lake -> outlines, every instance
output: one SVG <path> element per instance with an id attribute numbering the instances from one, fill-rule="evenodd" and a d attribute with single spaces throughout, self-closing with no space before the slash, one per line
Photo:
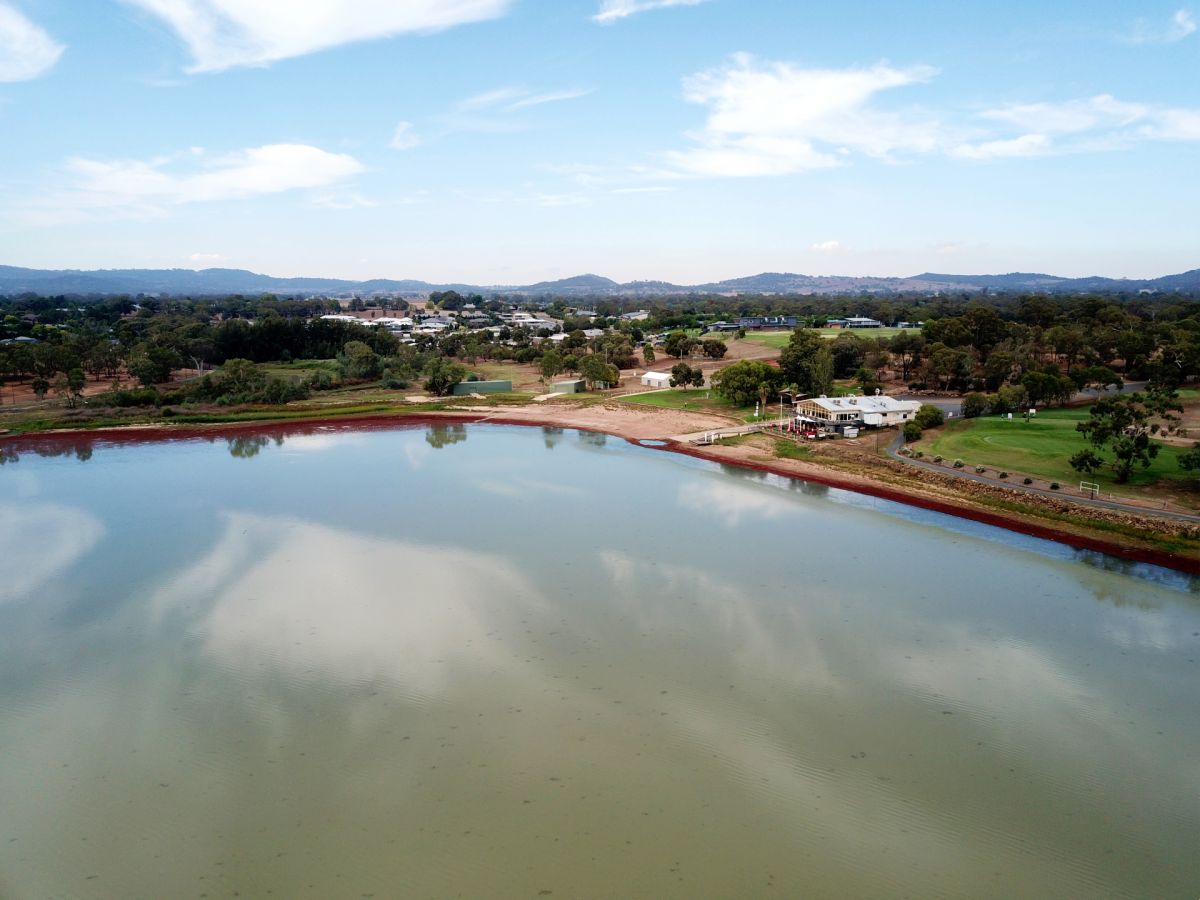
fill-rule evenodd
<path id="1" fill-rule="evenodd" d="M 558 429 L 450 425 L 367 429 L 332 426 L 120 446 L 84 438 L 5 445 L 0 476 L 0 892 L 4 898 L 299 897 L 1196 897 L 1200 878 L 1200 589 L 1194 579 L 854 494 L 696 460 L 599 435 Z"/>

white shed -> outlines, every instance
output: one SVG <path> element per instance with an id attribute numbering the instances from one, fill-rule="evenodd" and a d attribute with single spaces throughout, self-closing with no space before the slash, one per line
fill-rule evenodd
<path id="1" fill-rule="evenodd" d="M 641 376 L 641 384 L 647 386 L 658 388 L 670 387 L 671 374 L 662 372 L 647 372 Z"/>

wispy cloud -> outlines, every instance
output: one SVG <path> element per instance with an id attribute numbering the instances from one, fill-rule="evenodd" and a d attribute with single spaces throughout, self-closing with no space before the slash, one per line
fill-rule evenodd
<path id="1" fill-rule="evenodd" d="M 442 134 L 466 132 L 501 133 L 522 131 L 528 127 L 527 121 L 516 114 L 544 105 L 581 98 L 592 92 L 588 89 L 533 90 L 521 85 L 508 85 L 488 90 L 459 100 L 450 111 L 434 118 L 434 123 Z"/>
<path id="2" fill-rule="evenodd" d="M 1154 22 L 1144 19 L 1138 19 L 1128 33 L 1122 36 L 1126 42 L 1136 44 L 1151 44 L 1174 43 L 1188 37 L 1197 31 L 1197 20 L 1189 9 L 1178 9 L 1167 23 Z"/>
<path id="3" fill-rule="evenodd" d="M 985 111 L 979 117 L 1001 127 L 1008 126 L 1021 133 L 1014 136 L 1002 136 L 958 144 L 949 149 L 950 154 L 959 158 L 981 160 L 1052 155 L 1117 149 L 1146 141 L 1200 141 L 1200 109 L 1167 107 L 1151 104 L 1123 101 L 1104 93 L 1093 97 L 1052 103 L 1048 102 L 1009 105 Z"/>
<path id="4" fill-rule="evenodd" d="M 124 0 L 165 22 L 187 46 L 193 58 L 192 72 L 214 72 L 242 66 L 259 66 L 349 43 L 410 33 L 426 33 L 503 16 L 511 6 L 511 0 L 356 0 L 351 4 L 340 0 L 132 0 Z"/>
<path id="5" fill-rule="evenodd" d="M 594 21 L 604 24 L 610 24 L 627 17 L 649 10 L 669 7 L 698 5 L 708 0 L 603 0 L 597 14 L 592 17 Z"/>
<path id="6" fill-rule="evenodd" d="M 991 160 L 1007 158 L 1019 158 L 1046 155 L 1053 147 L 1051 140 L 1045 134 L 1027 134 L 1016 138 L 987 141 L 970 144 L 961 144 L 951 149 L 950 154 L 962 159 L 983 160 Z"/>
<path id="7" fill-rule="evenodd" d="M 513 111 L 543 104 L 580 98 L 591 92 L 587 90 L 562 90 L 529 95 L 521 98 L 510 104 L 507 108 Z"/>
<path id="8" fill-rule="evenodd" d="M 413 123 L 406 121 L 401 121 L 396 126 L 389 144 L 390 148 L 402 151 L 412 149 L 420 145 L 422 141 L 420 137 L 416 132 Z"/>
<path id="9" fill-rule="evenodd" d="M 325 193 L 314 196 L 311 201 L 312 205 L 318 208 L 336 210 L 347 210 L 378 207 L 378 202 L 358 192 L 349 192 L 347 193 Z"/>
<path id="10" fill-rule="evenodd" d="M 635 186 L 612 189 L 611 193 L 619 195 L 634 194 L 641 194 L 664 193 L 674 192 L 676 188 L 671 186 L 659 185 L 650 185 L 646 186 Z"/>
<path id="11" fill-rule="evenodd" d="M 45 31 L 7 3 L 0 3 L 0 82 L 14 82 L 34 79 L 48 72 L 57 62 L 65 48 L 48 35 Z"/>
<path id="12" fill-rule="evenodd" d="M 880 92 L 926 82 L 937 73 L 929 65 L 898 68 L 883 63 L 869 68 L 833 69 L 805 69 L 786 63 L 761 63 L 746 54 L 736 55 L 728 65 L 684 79 L 684 99 L 710 108 L 704 128 L 689 135 L 699 146 L 667 155 L 673 166 L 689 174 L 728 176 L 777 175 L 840 165 L 847 154 L 858 153 L 883 158 L 899 152 L 930 152 L 939 145 L 941 126 L 936 120 L 914 112 L 902 115 L 871 108 L 870 101 Z"/>
<path id="13" fill-rule="evenodd" d="M 191 262 L 200 264 L 211 265 L 228 261 L 230 257 L 217 253 L 193 253 L 188 258 Z"/>
<path id="14" fill-rule="evenodd" d="M 232 153 L 212 156 L 198 147 L 173 157 L 105 161 L 75 157 L 65 162 L 64 173 L 71 183 L 50 193 L 25 210 L 25 219 L 46 224 L 68 221 L 85 221 L 99 214 L 140 217 L 161 216 L 174 206 L 282 193 L 295 190 L 329 187 L 363 171 L 363 166 L 352 156 L 334 153 L 304 144 L 275 144 L 251 148 Z"/>
<path id="15" fill-rule="evenodd" d="M 815 243 L 811 245 L 811 249 L 816 252 L 828 255 L 836 254 L 843 250 L 843 246 L 838 240 L 829 240 L 821 242 Z"/>
<path id="16" fill-rule="evenodd" d="M 592 91 L 581 89 L 570 89 L 540 92 L 535 92 L 520 86 L 506 86 L 477 94 L 459 101 L 456 107 L 459 112 L 468 112 L 482 110 L 497 110 L 511 112 L 548 103 L 576 99 L 587 95 Z"/>

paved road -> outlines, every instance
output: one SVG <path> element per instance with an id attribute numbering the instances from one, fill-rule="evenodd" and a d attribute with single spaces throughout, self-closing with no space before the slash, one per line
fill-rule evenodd
<path id="1" fill-rule="evenodd" d="M 900 400 L 913 400 L 939 408 L 949 417 L 959 418 L 961 408 L 961 397 L 934 397 L 909 394 L 900 394 L 895 397 Z"/>
<path id="2" fill-rule="evenodd" d="M 898 394 L 896 399 L 905 400 L 915 400 L 935 406 L 942 410 L 949 417 L 958 418 L 961 413 L 961 397 L 955 396 L 951 397 L 945 396 L 939 397 L 922 396 L 910 394 Z M 1130 393 L 1144 390 L 1148 383 L 1144 381 L 1137 382 L 1126 382 L 1121 390 L 1113 389 L 1091 389 L 1079 392 L 1072 397 L 1070 402 L 1075 403 L 1092 402 L 1103 396 L 1110 396 L 1120 393 Z"/>

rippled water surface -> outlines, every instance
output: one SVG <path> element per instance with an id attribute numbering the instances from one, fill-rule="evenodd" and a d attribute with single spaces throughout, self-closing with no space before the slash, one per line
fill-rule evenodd
<path id="1" fill-rule="evenodd" d="M 0 897 L 189 897 L 1196 897 L 1200 891 L 1200 596 L 1188 579 L 837 491 L 727 469 L 596 435 L 548 429 L 456 426 L 362 432 L 337 429 L 169 444 L 8 447 L 0 474 Z"/>

